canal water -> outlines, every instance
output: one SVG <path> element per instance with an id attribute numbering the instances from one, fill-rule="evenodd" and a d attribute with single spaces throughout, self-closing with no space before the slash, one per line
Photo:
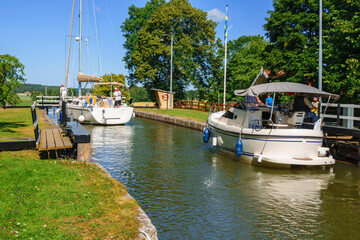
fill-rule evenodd
<path id="1" fill-rule="evenodd" d="M 85 126 L 92 135 L 91 150 L 91 161 L 100 163 L 115 178 L 124 184 L 130 193 L 148 215 L 157 229 L 159 239 L 360 239 L 360 168 L 338 162 L 334 167 L 305 170 L 298 169 L 292 170 L 266 169 L 249 165 L 229 159 L 219 154 L 208 144 L 203 144 L 201 132 L 164 123 L 139 118 L 135 118 L 124 126 Z"/>

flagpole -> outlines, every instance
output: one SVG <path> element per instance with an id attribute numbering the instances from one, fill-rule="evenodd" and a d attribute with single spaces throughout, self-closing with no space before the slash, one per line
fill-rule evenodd
<path id="1" fill-rule="evenodd" d="M 228 18 L 227 17 L 228 5 L 226 5 L 226 9 L 225 24 L 225 48 L 224 65 L 224 88 L 223 105 L 224 103 L 223 108 L 223 110 L 225 110 L 226 98 L 226 73 L 227 57 L 227 29 L 228 31 L 227 26 L 227 22 Z"/>

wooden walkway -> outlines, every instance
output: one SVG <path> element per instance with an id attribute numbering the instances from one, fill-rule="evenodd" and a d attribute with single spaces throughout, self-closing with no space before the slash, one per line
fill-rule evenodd
<path id="1" fill-rule="evenodd" d="M 45 124 L 40 131 L 40 137 L 39 142 L 37 147 L 40 153 L 47 153 L 47 157 L 50 158 L 50 156 L 55 154 L 55 157 L 58 158 L 60 153 L 64 153 L 68 149 L 72 149 L 73 145 L 70 139 L 63 131 L 63 130 L 52 122 L 44 110 L 39 110 L 39 118 Z"/>

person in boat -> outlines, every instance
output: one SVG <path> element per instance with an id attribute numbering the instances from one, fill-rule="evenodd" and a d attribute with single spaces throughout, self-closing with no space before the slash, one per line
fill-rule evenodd
<path id="1" fill-rule="evenodd" d="M 270 92 L 269 94 L 268 92 L 267 97 L 265 101 L 265 106 L 270 107 L 271 108 L 273 104 L 273 97 L 272 99 Z"/>
<path id="2" fill-rule="evenodd" d="M 115 102 L 115 107 L 120 106 L 121 104 L 121 92 L 117 89 L 119 88 L 115 88 L 114 96 Z"/>
<path id="3" fill-rule="evenodd" d="M 313 100 L 312 104 L 311 102 L 313 109 L 310 111 L 313 112 L 317 115 L 318 115 L 319 99 L 318 97 L 314 97 Z"/>
<path id="4" fill-rule="evenodd" d="M 262 106 L 263 104 L 261 100 L 260 100 L 258 96 L 246 96 L 245 101 L 245 103 L 251 106 L 256 106 L 254 107 Z"/>
<path id="5" fill-rule="evenodd" d="M 305 118 L 311 118 L 311 122 L 314 123 L 318 120 L 318 119 L 317 115 L 313 112 L 311 111 L 313 108 L 313 106 L 307 98 L 306 98 L 304 93 L 298 93 L 292 101 L 291 106 L 291 110 L 294 112 L 305 112 Z"/>
<path id="6" fill-rule="evenodd" d="M 61 85 L 60 92 L 60 96 L 62 101 L 65 101 L 67 96 L 67 90 L 65 86 L 63 85 Z"/>

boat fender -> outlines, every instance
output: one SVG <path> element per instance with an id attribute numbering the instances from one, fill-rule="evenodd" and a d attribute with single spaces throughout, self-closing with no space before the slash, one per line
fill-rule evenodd
<path id="1" fill-rule="evenodd" d="M 238 158 L 240 158 L 241 154 L 242 156 L 243 150 L 243 143 L 241 139 L 239 138 L 236 143 L 235 152 Z"/>
<path id="2" fill-rule="evenodd" d="M 257 163 L 261 163 L 262 161 L 263 156 L 261 152 L 260 154 L 257 161 L 259 162 Z"/>
<path id="3" fill-rule="evenodd" d="M 203 141 L 206 143 L 208 143 L 210 136 L 210 132 L 208 128 L 206 127 L 205 126 L 203 133 Z"/>
<path id="4" fill-rule="evenodd" d="M 212 144 L 215 148 L 217 145 L 217 138 L 215 135 L 212 140 Z"/>
<path id="5" fill-rule="evenodd" d="M 78 119 L 79 122 L 81 123 L 85 121 L 85 119 L 84 115 L 80 115 Z"/>

